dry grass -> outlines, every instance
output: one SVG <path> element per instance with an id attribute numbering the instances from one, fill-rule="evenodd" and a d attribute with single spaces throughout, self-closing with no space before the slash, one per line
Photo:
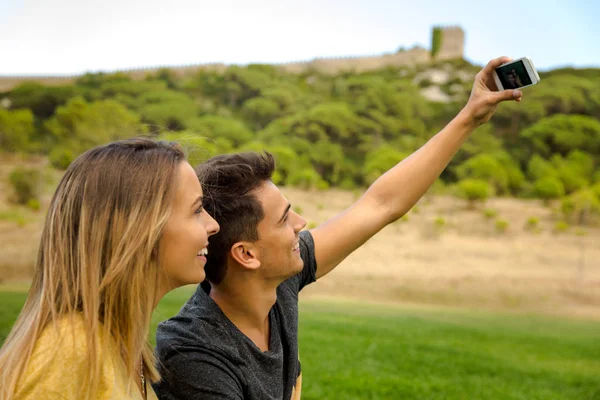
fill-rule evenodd
<path id="1" fill-rule="evenodd" d="M 388 226 L 349 257 L 333 272 L 305 290 L 308 297 L 332 296 L 375 301 L 517 310 L 555 313 L 600 318 L 600 245 L 600 228 L 571 229 L 564 233 L 554 233 L 556 215 L 539 202 L 510 199 L 492 199 L 479 209 L 467 210 L 463 201 L 452 197 L 426 196 L 405 218 Z M 36 212 L 6 202 L 8 191 L 6 178 L 10 169 L 24 160 L 0 158 L 0 244 L 0 283 L 22 281 L 31 278 L 46 207 L 59 175 L 51 172 L 47 193 L 42 202 L 42 211 Z M 300 208 L 311 228 L 340 212 L 354 202 L 360 193 L 344 191 L 310 192 L 284 187 L 283 192 L 295 206 Z M 496 225 L 498 218 L 508 222 L 505 233 L 498 232 Z M 526 228 L 529 217 L 537 217 L 539 224 L 534 230 Z M 486 217 L 485 208 L 496 212 L 493 217 Z M 33 164 L 46 167 L 41 159 Z"/>
<path id="2" fill-rule="evenodd" d="M 487 219 L 483 209 L 467 210 L 463 201 L 452 197 L 425 197 L 404 221 L 399 221 L 387 227 L 349 257 L 330 274 L 305 291 L 311 296 L 337 296 L 385 301 L 545 312 L 600 318 L 600 249 L 598 245 L 600 230 L 591 228 L 581 229 L 571 228 L 566 233 L 558 234 L 553 231 L 556 217 L 551 209 L 543 207 L 540 202 L 509 199 L 492 199 L 484 207 L 497 210 L 497 216 Z M 300 205 L 307 220 L 316 223 L 322 222 L 351 204 L 356 197 L 350 193 L 332 191 L 325 194 L 308 193 L 292 189 L 284 189 L 284 193 L 293 204 Z M 540 220 L 536 232 L 526 228 L 528 219 L 534 215 Z M 500 217 L 509 223 L 504 234 L 497 231 L 495 222 Z M 326 200 L 326 206 L 319 203 Z"/>

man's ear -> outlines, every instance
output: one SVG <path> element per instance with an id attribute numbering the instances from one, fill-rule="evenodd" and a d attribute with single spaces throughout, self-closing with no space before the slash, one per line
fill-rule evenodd
<path id="1" fill-rule="evenodd" d="M 232 258 L 240 265 L 245 268 L 249 270 L 256 270 L 260 268 L 261 264 L 258 258 L 257 250 L 256 246 L 252 243 L 248 242 L 236 242 L 232 247 L 230 253 Z"/>

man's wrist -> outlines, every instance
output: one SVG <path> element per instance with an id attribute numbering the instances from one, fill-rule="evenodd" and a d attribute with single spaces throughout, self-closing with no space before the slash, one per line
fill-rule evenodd
<path id="1" fill-rule="evenodd" d="M 455 123 L 456 123 L 469 133 L 470 133 L 474 130 L 481 125 L 470 106 L 467 104 L 457 115 L 455 118 Z"/>

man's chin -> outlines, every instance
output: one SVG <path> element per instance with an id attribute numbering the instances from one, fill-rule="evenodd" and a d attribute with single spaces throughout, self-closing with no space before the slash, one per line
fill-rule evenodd
<path id="1" fill-rule="evenodd" d="M 298 263 L 298 260 L 294 265 L 294 270 L 298 273 L 303 270 L 304 266 L 304 263 L 302 259 L 300 259 Z"/>
<path id="2" fill-rule="evenodd" d="M 300 273 L 303 269 L 304 265 L 303 260 L 293 259 L 291 263 L 289 264 L 291 268 L 289 270 L 289 275 L 286 277 L 289 278 L 295 276 Z"/>

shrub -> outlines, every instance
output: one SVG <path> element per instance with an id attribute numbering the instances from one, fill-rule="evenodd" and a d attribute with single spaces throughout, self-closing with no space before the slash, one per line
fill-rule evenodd
<path id="1" fill-rule="evenodd" d="M 27 224 L 27 220 L 25 216 L 20 212 L 18 211 L 9 210 L 7 211 L 0 211 L 0 221 L 6 221 L 15 223 L 17 226 L 22 227 L 26 225 Z"/>
<path id="2" fill-rule="evenodd" d="M 534 216 L 532 216 L 528 218 L 525 225 L 526 229 L 530 230 L 534 230 L 538 228 L 539 224 L 539 218 Z"/>
<path id="3" fill-rule="evenodd" d="M 563 199 L 561 205 L 561 211 L 566 218 L 572 222 L 579 224 L 587 224 L 596 216 L 600 215 L 600 201 L 591 189 L 582 189 Z"/>
<path id="4" fill-rule="evenodd" d="M 600 201 L 600 182 L 599 182 L 595 184 L 590 188 L 598 200 Z"/>
<path id="5" fill-rule="evenodd" d="M 443 33 L 440 27 L 434 27 L 432 36 L 431 49 L 431 58 L 435 58 L 441 47 L 442 41 L 442 37 Z"/>
<path id="6" fill-rule="evenodd" d="M 466 179 L 459 181 L 458 188 L 460 196 L 464 198 L 469 202 L 469 206 L 473 207 L 477 201 L 484 201 L 488 199 L 490 195 L 491 190 L 490 186 L 486 181 L 479 179 Z"/>
<path id="7" fill-rule="evenodd" d="M 557 178 L 552 176 L 548 176 L 539 179 L 535 181 L 533 190 L 535 196 L 546 201 L 564 196 L 565 192 L 565 188 L 562 182 Z"/>
<path id="8" fill-rule="evenodd" d="M 433 83 L 430 79 L 426 78 L 423 79 L 418 82 L 420 88 L 425 88 L 429 87 L 433 85 Z"/>
<path id="9" fill-rule="evenodd" d="M 588 185 L 589 183 L 584 176 L 582 176 L 578 170 L 567 164 L 563 164 L 558 171 L 558 176 L 564 185 L 566 193 L 572 193 L 581 189 Z"/>
<path id="10" fill-rule="evenodd" d="M 441 216 L 437 216 L 434 220 L 434 224 L 436 228 L 441 229 L 445 227 L 446 225 L 446 220 L 445 218 Z"/>
<path id="11" fill-rule="evenodd" d="M 569 224 L 565 221 L 560 220 L 562 221 L 557 221 L 554 226 L 554 232 L 559 233 L 563 233 L 567 231 L 569 227 Z"/>
<path id="12" fill-rule="evenodd" d="M 313 189 L 311 188 L 326 189 L 327 187 L 327 183 L 323 181 L 318 173 L 314 169 L 310 168 L 303 168 L 291 172 L 287 178 L 286 183 L 288 185 L 305 189 Z"/>
<path id="13" fill-rule="evenodd" d="M 0 105 L 0 147 L 3 151 L 14 152 L 21 152 L 28 151 L 30 147 L 30 140 L 34 134 L 35 130 L 34 121 L 34 117 L 32 113 L 29 109 L 25 109 L 10 111 L 4 110 Z"/>
<path id="14" fill-rule="evenodd" d="M 555 176 L 557 173 L 555 166 L 550 162 L 545 159 L 536 153 L 529 160 L 527 166 L 527 173 L 529 177 L 535 180 L 550 176 Z"/>
<path id="15" fill-rule="evenodd" d="M 40 201 L 37 199 L 30 199 L 27 203 L 27 207 L 35 211 L 39 211 L 41 207 Z"/>
<path id="16" fill-rule="evenodd" d="M 39 201 L 40 192 L 43 184 L 42 175 L 40 171 L 36 169 L 18 167 L 12 171 L 9 176 L 9 181 L 13 188 L 15 195 L 15 201 L 19 204 L 27 205 L 30 200 L 35 200 Z"/>
<path id="17" fill-rule="evenodd" d="M 478 154 L 468 159 L 456 168 L 456 173 L 460 179 L 479 179 L 490 183 L 498 193 L 507 193 L 509 190 L 509 176 L 503 163 L 494 156 L 487 154 Z"/>
<path id="18" fill-rule="evenodd" d="M 65 147 L 56 147 L 50 152 L 49 156 L 49 160 L 52 166 L 57 169 L 62 170 L 66 170 L 68 167 L 76 157 L 73 151 Z"/>
<path id="19" fill-rule="evenodd" d="M 491 219 L 496 217 L 498 213 L 497 210 L 489 208 L 488 208 L 484 210 L 484 215 L 486 219 Z"/>
<path id="20" fill-rule="evenodd" d="M 497 232 L 501 233 L 505 233 L 508 228 L 509 224 L 508 221 L 507 221 L 503 219 L 497 219 L 495 223 L 495 228 Z"/>

